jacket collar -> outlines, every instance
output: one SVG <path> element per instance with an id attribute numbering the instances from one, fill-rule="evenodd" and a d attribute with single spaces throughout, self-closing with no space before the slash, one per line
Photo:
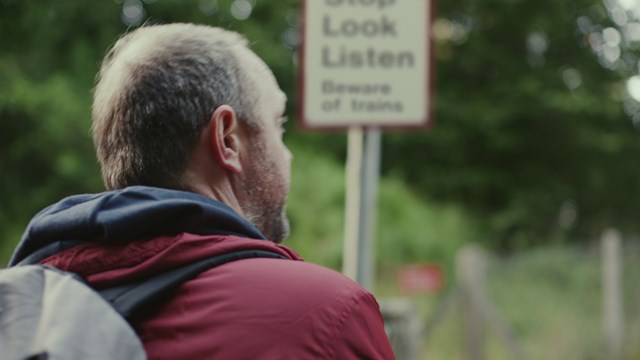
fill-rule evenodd
<path id="1" fill-rule="evenodd" d="M 264 235 L 253 225 L 225 204 L 194 193 L 182 191 L 140 186 L 136 186 L 97 194 L 87 194 L 71 196 L 42 210 L 30 222 L 8 265 L 35 263 L 55 253 L 80 244 L 98 242 L 106 244 L 127 242 L 159 236 L 173 235 L 184 232 L 202 235 L 233 235 L 256 239 L 265 239 Z"/>

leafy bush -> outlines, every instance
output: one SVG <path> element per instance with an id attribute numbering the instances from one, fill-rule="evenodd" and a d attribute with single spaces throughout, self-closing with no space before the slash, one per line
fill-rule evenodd
<path id="1" fill-rule="evenodd" d="M 459 208 L 428 203 L 416 196 L 407 185 L 398 179 L 388 176 L 380 179 L 375 229 L 376 233 L 375 256 L 380 275 L 384 277 L 390 277 L 397 266 L 410 262 L 439 262 L 449 264 L 460 245 L 479 237 L 478 228 Z M 291 149 L 294 154 L 292 191 L 289 199 L 288 214 L 292 227 L 292 235 L 286 244 L 299 251 L 306 260 L 322 264 L 338 270 L 341 269 L 344 232 L 345 180 L 345 169 L 327 155 L 319 153 L 315 148 L 294 144 Z"/>

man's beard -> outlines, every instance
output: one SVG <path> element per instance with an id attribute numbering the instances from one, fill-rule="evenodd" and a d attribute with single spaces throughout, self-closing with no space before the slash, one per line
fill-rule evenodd
<path id="1" fill-rule="evenodd" d="M 250 221 L 264 234 L 267 239 L 276 243 L 281 243 L 288 237 L 290 230 L 289 222 L 285 212 L 284 206 L 277 208 L 276 207 L 270 208 L 263 206 L 257 209 L 259 213 L 255 215 L 249 215 Z"/>
<path id="2" fill-rule="evenodd" d="M 246 199 L 241 205 L 243 211 L 248 220 L 260 230 L 267 239 L 276 243 L 280 243 L 288 237 L 290 230 L 289 222 L 286 214 L 284 201 L 280 202 L 274 202 L 273 195 L 263 184 L 261 185 L 259 179 L 253 178 L 245 182 Z"/>
<path id="3" fill-rule="evenodd" d="M 285 211 L 288 188 L 288 181 L 282 178 L 275 172 L 277 168 L 268 162 L 264 155 L 264 149 L 257 149 L 252 154 L 256 154 L 252 161 L 253 165 L 244 172 L 243 188 L 239 189 L 243 195 L 239 200 L 243 212 L 247 219 L 259 229 L 267 239 L 276 243 L 280 243 L 288 237 L 290 230 L 289 222 Z"/>

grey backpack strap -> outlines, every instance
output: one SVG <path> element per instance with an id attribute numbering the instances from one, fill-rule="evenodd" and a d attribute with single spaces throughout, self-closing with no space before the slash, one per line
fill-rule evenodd
<path id="1" fill-rule="evenodd" d="M 39 360 L 50 359 L 81 360 L 146 359 L 144 348 L 139 338 L 127 322 L 90 288 L 69 273 L 41 265 L 27 265 L 0 270 L 0 358 L 4 360 Z"/>
<path id="2" fill-rule="evenodd" d="M 117 312 L 130 322 L 153 304 L 161 300 L 172 291 L 178 288 L 181 284 L 203 272 L 214 267 L 236 260 L 252 258 L 264 258 L 287 259 L 287 257 L 273 251 L 257 249 L 249 249 L 230 252 L 203 259 L 169 271 L 145 280 L 97 291 L 104 299 L 114 307 Z"/>

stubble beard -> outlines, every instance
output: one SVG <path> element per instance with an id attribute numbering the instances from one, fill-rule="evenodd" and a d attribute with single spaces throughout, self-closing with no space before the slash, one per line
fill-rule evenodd
<path id="1" fill-rule="evenodd" d="M 245 175 L 243 191 L 244 195 L 241 204 L 243 212 L 249 221 L 259 229 L 267 239 L 275 243 L 281 243 L 287 238 L 290 232 L 290 225 L 286 213 L 286 202 L 289 185 L 288 182 L 280 178 L 276 172 L 277 167 L 267 161 L 265 154 L 266 149 L 262 146 L 257 146 L 251 154 L 254 154 L 253 165 L 246 171 Z"/>
<path id="2" fill-rule="evenodd" d="M 267 239 L 276 243 L 282 243 L 288 236 L 290 231 L 290 227 L 285 208 L 285 201 L 275 201 L 273 192 L 269 190 L 269 187 L 265 187 L 262 180 L 252 177 L 252 179 L 247 179 L 246 186 L 246 192 L 247 198 L 242 207 L 245 215 L 251 223 L 255 225 L 263 234 Z"/>

